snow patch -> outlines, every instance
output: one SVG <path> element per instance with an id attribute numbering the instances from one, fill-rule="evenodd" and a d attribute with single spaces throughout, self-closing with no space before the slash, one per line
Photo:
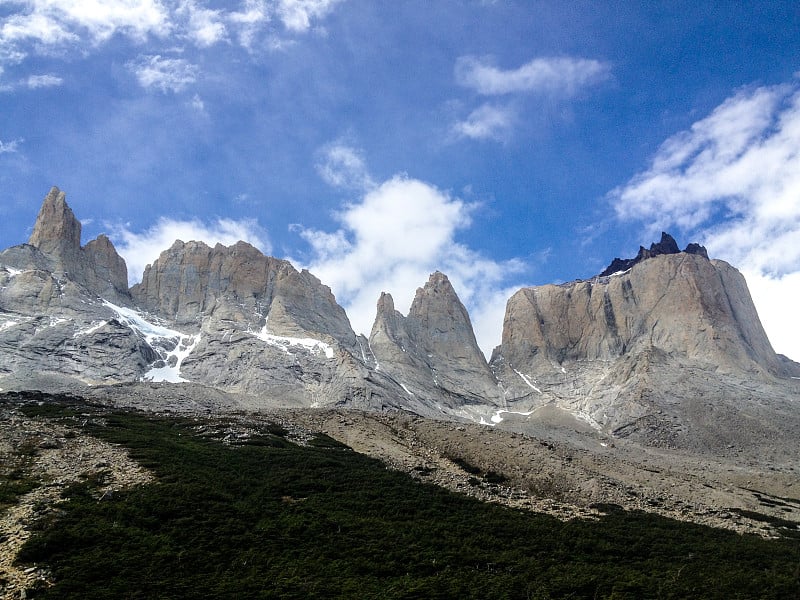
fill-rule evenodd
<path id="1" fill-rule="evenodd" d="M 322 341 L 312 338 L 299 338 L 284 336 L 279 336 L 268 333 L 266 322 L 261 331 L 257 332 L 248 332 L 253 336 L 265 342 L 269 345 L 280 349 L 289 354 L 291 354 L 289 347 L 299 346 L 304 348 L 310 352 L 316 354 L 323 354 L 329 359 L 334 358 L 334 350 L 332 346 Z"/>
<path id="2" fill-rule="evenodd" d="M 629 269 L 618 271 L 611 274 L 606 277 L 615 277 L 623 275 L 629 273 L 631 269 L 629 267 Z"/>
<path id="3" fill-rule="evenodd" d="M 400 385 L 408 395 L 414 397 L 414 394 L 402 383 L 398 382 Z"/>
<path id="4" fill-rule="evenodd" d="M 529 378 L 518 370 L 514 369 L 514 372 L 532 389 L 538 393 L 542 394 L 541 390 L 533 384 Z"/>
<path id="5" fill-rule="evenodd" d="M 77 331 L 72 337 L 77 338 L 86 335 L 90 335 L 104 326 L 109 322 L 104 320 L 103 320 L 96 323 L 94 323 L 89 327 L 85 329 Z"/>
<path id="6" fill-rule="evenodd" d="M 180 374 L 180 368 L 183 361 L 194 349 L 200 340 L 200 334 L 190 335 L 147 321 L 135 310 L 118 306 L 103 299 L 103 305 L 116 313 L 120 321 L 136 333 L 142 336 L 146 342 L 159 356 L 164 365 L 159 367 L 153 367 L 142 376 L 142 380 L 156 382 L 168 382 L 173 383 L 188 382 Z"/>
<path id="7" fill-rule="evenodd" d="M 154 367 L 144 374 L 143 379 L 148 381 L 178 383 L 189 381 L 180 376 L 180 368 L 183 361 L 194 349 L 200 340 L 200 334 L 193 336 L 185 336 L 174 350 L 168 353 L 164 366 L 160 367 Z"/>
<path id="8" fill-rule="evenodd" d="M 502 409 L 496 411 L 490 418 L 490 422 L 485 421 L 483 417 L 480 418 L 479 424 L 483 425 L 494 426 L 502 422 L 503 420 L 502 414 L 510 414 L 523 416 L 527 417 L 533 414 L 534 410 L 526 412 L 511 411 Z"/>
<path id="9" fill-rule="evenodd" d="M 14 277 L 21 274 L 25 272 L 25 271 L 12 268 L 13 267 L 5 266 L 4 264 L 3 268 L 8 272 L 9 276 L 10 277 Z"/>

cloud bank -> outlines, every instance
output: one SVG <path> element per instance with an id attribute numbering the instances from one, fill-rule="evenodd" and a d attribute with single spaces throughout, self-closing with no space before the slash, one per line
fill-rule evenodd
<path id="1" fill-rule="evenodd" d="M 358 200 L 343 207 L 335 216 L 341 227 L 333 232 L 294 227 L 311 246 L 312 255 L 305 266 L 330 287 L 346 310 L 356 332 L 369 335 L 375 316 L 377 301 L 382 291 L 391 293 L 400 312 L 407 313 L 417 288 L 422 286 L 433 271 L 440 270 L 448 275 L 462 301 L 468 308 L 479 344 L 487 356 L 500 340 L 505 304 L 511 289 L 509 278 L 523 271 L 523 264 L 516 260 L 497 262 L 484 257 L 456 240 L 458 232 L 469 227 L 477 206 L 467 203 L 428 183 L 403 175 L 397 175 L 366 190 Z M 344 153 L 340 146 L 337 155 L 361 157 L 356 150 Z"/>
<path id="2" fill-rule="evenodd" d="M 741 270 L 746 278 L 763 324 L 776 350 L 800 361 L 800 315 L 795 306 L 800 293 L 800 84 L 796 81 L 789 84 L 746 88 L 735 93 L 706 117 L 665 141 L 654 156 L 648 169 L 632 178 L 627 184 L 610 192 L 610 199 L 620 221 L 637 220 L 648 225 L 652 233 L 675 226 L 703 241 L 712 255 L 726 260 Z"/>

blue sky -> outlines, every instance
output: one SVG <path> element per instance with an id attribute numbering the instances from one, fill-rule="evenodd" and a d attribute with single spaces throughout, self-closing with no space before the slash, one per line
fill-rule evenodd
<path id="1" fill-rule="evenodd" d="M 800 361 L 800 137 L 800 9 L 795 2 L 614 2 L 283 0 L 204 1 L 200 0 L 0 0 L 0 247 L 26 242 L 42 198 L 56 184 L 84 224 L 84 242 L 105 231 L 128 261 L 132 279 L 176 238 L 231 243 L 242 237 L 271 254 L 308 268 L 332 288 L 357 330 L 368 334 L 380 291 L 390 291 L 402 312 L 433 269 L 447 272 L 469 310 L 486 354 L 498 343 L 506 298 L 520 286 L 592 277 L 616 256 L 628 257 L 669 230 L 682 246 L 696 240 L 744 272 L 775 349 Z"/>

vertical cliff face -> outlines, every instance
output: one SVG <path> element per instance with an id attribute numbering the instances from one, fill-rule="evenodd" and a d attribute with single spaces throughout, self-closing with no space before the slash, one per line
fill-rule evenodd
<path id="1" fill-rule="evenodd" d="M 636 354 L 654 348 L 666 353 L 709 364 L 727 370 L 760 368 L 777 374 L 780 370 L 780 364 L 761 326 L 743 277 L 727 263 L 709 260 L 699 255 L 680 253 L 658 256 L 638 264 L 627 273 L 560 285 L 550 285 L 520 290 L 508 301 L 502 344 L 496 353 L 512 365 L 542 368 L 548 365 L 557 367 L 581 361 L 609 361 Z"/>
<path id="2" fill-rule="evenodd" d="M 297 337 L 312 335 L 328 336 L 349 349 L 357 346 L 356 339 L 344 310 L 339 306 L 329 288 L 307 271 L 297 271 L 289 262 L 266 256 L 250 244 L 239 242 L 229 247 L 218 244 L 212 248 L 202 242 L 176 242 L 152 264 L 146 267 L 142 282 L 131 288 L 131 294 L 140 306 L 179 325 L 203 325 L 206 330 L 233 328 L 259 330 L 264 327 L 270 334 Z"/>
<path id="3" fill-rule="evenodd" d="M 83 264 L 84 281 L 100 295 L 105 297 L 114 296 L 128 296 L 128 282 L 127 267 L 125 261 L 117 252 L 113 244 L 106 235 L 102 234 L 95 239 L 87 243 L 82 249 L 84 257 Z"/>
<path id="4" fill-rule="evenodd" d="M 424 287 L 418 289 L 408 315 L 404 317 L 396 311 L 390 295 L 384 293 L 379 301 L 377 316 L 370 338 L 370 346 L 381 371 L 387 373 L 400 382 L 409 393 L 453 406 L 460 404 L 500 404 L 502 395 L 481 351 L 478 347 L 468 314 L 448 279 L 443 273 L 433 273 Z"/>
<path id="5" fill-rule="evenodd" d="M 44 200 L 35 223 L 28 245 L 36 249 L 39 254 L 28 252 L 27 268 L 45 268 L 51 272 L 61 274 L 72 281 L 85 287 L 89 292 L 108 299 L 125 302 L 128 296 L 127 266 L 107 236 L 102 235 L 88 243 L 85 247 L 81 246 L 81 225 L 66 202 L 66 194 L 54 186 Z M 25 251 L 19 248 L 16 252 L 20 257 Z"/>
<path id="6" fill-rule="evenodd" d="M 671 243 L 668 252 L 655 252 L 622 271 L 590 280 L 521 289 L 508 301 L 501 345 L 493 352 L 491 368 L 502 383 L 509 401 L 525 411 L 550 403 L 576 414 L 597 428 L 621 436 L 634 435 L 649 443 L 668 445 L 721 444 L 720 440 L 735 440 L 739 427 L 763 427 L 759 417 L 765 403 L 772 404 L 769 410 L 782 411 L 799 366 L 776 356 L 762 327 L 742 275 L 727 263 L 708 259 L 704 251 L 677 252 Z"/>

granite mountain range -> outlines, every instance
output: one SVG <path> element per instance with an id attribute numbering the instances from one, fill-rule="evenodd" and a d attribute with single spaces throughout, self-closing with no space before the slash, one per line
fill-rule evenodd
<path id="1" fill-rule="evenodd" d="M 144 381 L 194 384 L 286 407 L 340 407 L 381 411 L 401 410 L 429 417 L 480 422 L 523 431 L 532 423 L 567 418 L 611 438 L 628 438 L 647 445 L 723 452 L 733 444 L 757 447 L 769 440 L 790 440 L 800 426 L 796 403 L 800 389 L 800 365 L 773 352 L 741 274 L 731 264 L 709 258 L 703 247 L 691 243 L 683 252 L 668 234 L 632 259 L 615 259 L 607 269 L 592 279 L 520 289 L 508 300 L 501 341 L 488 362 L 477 345 L 468 314 L 445 274 L 436 272 L 419 288 L 407 316 L 397 311 L 389 293 L 378 298 L 376 319 L 369 337 L 357 335 L 329 288 L 312 274 L 242 242 L 229 246 L 177 241 L 146 268 L 141 283 L 128 287 L 126 265 L 106 235 L 81 245 L 81 227 L 61 191 L 54 187 L 45 198 L 28 243 L 0 251 L 0 389 L 30 389 L 64 386 L 114 386 Z"/>

